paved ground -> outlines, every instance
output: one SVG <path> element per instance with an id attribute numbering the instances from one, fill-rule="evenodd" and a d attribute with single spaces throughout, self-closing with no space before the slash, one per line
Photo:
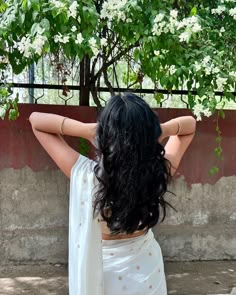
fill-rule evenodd
<path id="1" fill-rule="evenodd" d="M 166 263 L 166 271 L 168 287 L 168 294 L 181 295 L 197 295 L 220 294 L 236 294 L 236 290 L 232 291 L 233 287 L 236 287 L 236 261 L 221 261 L 217 262 L 208 262 L 174 263 Z M 16 266 L 0 267 L 0 295 L 17 295 L 21 294 L 34 295 L 68 295 L 67 284 L 67 267 L 63 265 L 22 265 L 20 266 Z"/>

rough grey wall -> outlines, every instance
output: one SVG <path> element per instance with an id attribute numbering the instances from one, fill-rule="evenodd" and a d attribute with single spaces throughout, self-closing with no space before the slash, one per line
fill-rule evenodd
<path id="1" fill-rule="evenodd" d="M 29 262 L 40 261 L 53 263 L 58 262 L 67 262 L 67 248 L 68 216 L 68 198 L 69 185 L 65 176 L 59 171 L 55 170 L 51 170 L 40 172 L 34 172 L 27 167 L 20 170 L 8 169 L 0 170 L 0 263 L 5 264 L 11 262 Z"/>
<path id="2" fill-rule="evenodd" d="M 183 177 L 175 180 L 170 190 L 176 193 L 176 196 L 169 197 L 170 203 L 179 211 L 168 210 L 168 217 L 163 224 L 155 228 L 155 235 L 161 245 L 164 256 L 169 260 L 204 260 L 227 259 L 236 259 L 236 175 L 229 177 L 223 177 L 218 180 L 216 184 L 212 185 L 206 184 L 194 184 L 189 188 Z"/>
<path id="3" fill-rule="evenodd" d="M 69 184 L 66 178 L 59 170 L 47 170 L 39 172 L 33 172 L 29 167 L 18 170 L 10 168 L 0 170 L 0 264 L 19 263 L 48 262 L 46 263 L 67 262 L 67 248 Z M 168 197 L 171 203 L 178 211 L 168 210 L 168 217 L 165 222 L 154 229 L 155 234 L 162 247 L 163 253 L 167 260 L 195 260 L 236 259 L 236 230 L 235 226 L 236 218 L 236 177 L 222 177 L 215 185 L 203 184 L 194 184 L 189 188 L 183 178 L 176 179 L 170 189 L 177 195 Z"/>

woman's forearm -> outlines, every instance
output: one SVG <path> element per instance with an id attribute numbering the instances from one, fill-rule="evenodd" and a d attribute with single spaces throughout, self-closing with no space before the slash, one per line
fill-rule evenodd
<path id="1" fill-rule="evenodd" d="M 29 119 L 33 128 L 36 130 L 49 133 L 65 135 L 72 136 L 82 137 L 88 140 L 92 141 L 95 134 L 96 128 L 96 123 L 91 123 L 87 124 L 73 119 L 67 118 L 66 117 L 54 114 L 35 112 L 31 114 Z"/>
<path id="2" fill-rule="evenodd" d="M 162 124 L 161 125 L 162 132 L 161 139 L 161 140 L 167 137 L 173 136 L 176 135 L 180 136 L 189 135 L 194 133 L 196 128 L 196 120 L 191 116 L 181 116 L 183 117 L 178 117 L 166 122 Z"/>

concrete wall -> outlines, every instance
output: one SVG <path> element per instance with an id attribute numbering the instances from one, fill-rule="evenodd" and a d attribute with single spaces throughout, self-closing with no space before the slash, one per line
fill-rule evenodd
<path id="1" fill-rule="evenodd" d="M 20 105 L 21 116 L 16 122 L 0 121 L 0 264 L 15 263 L 50 262 L 50 263 L 67 262 L 67 241 L 69 184 L 66 178 L 57 168 L 35 139 L 27 119 L 32 111 L 38 111 L 58 113 L 86 122 L 96 122 L 96 109 L 83 107 L 73 107 L 38 105 Z M 236 121 L 235 112 L 227 111 L 225 119 L 220 121 L 223 137 L 224 162 L 219 163 L 220 173 L 213 177 L 209 175 L 209 169 L 217 162 L 214 155 L 215 139 L 215 117 L 206 119 L 198 123 L 196 136 L 180 167 L 179 171 L 170 188 L 177 196 L 167 195 L 168 199 L 178 211 L 168 210 L 168 217 L 164 223 L 155 228 L 155 234 L 162 247 L 164 256 L 169 260 L 189 260 L 236 259 L 236 176 L 236 134 L 235 125 Z M 159 110 L 160 120 L 164 121 L 177 116 L 188 114 L 188 110 Z M 67 138 L 69 142 L 74 148 L 78 149 L 79 145 L 78 139 Z"/>

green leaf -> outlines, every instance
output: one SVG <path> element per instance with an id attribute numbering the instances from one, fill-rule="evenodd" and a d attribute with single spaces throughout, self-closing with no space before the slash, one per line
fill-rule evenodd
<path id="1" fill-rule="evenodd" d="M 168 76 L 164 76 L 164 74 L 160 80 L 161 85 L 164 87 L 166 87 L 169 81 L 169 77 Z"/>
<path id="2" fill-rule="evenodd" d="M 216 137 L 215 141 L 218 143 L 222 142 L 221 141 L 221 137 L 219 136 L 217 137 Z"/>
<path id="3" fill-rule="evenodd" d="M 195 16 L 197 13 L 197 8 L 195 5 L 191 10 L 190 14 L 191 16 Z"/>
<path id="4" fill-rule="evenodd" d="M 8 115 L 9 120 L 16 120 L 19 116 L 19 114 L 18 109 L 11 109 L 9 112 L 9 117 Z"/>
<path id="5" fill-rule="evenodd" d="M 38 30 L 40 26 L 39 23 L 34 23 L 32 27 L 31 28 L 31 33 L 34 37 L 36 35 Z"/>
<path id="6" fill-rule="evenodd" d="M 47 18 L 43 18 L 41 22 L 40 23 L 41 27 L 44 29 L 46 30 L 44 31 L 49 31 L 50 29 L 50 23 L 48 19 Z"/>
<path id="7" fill-rule="evenodd" d="M 222 154 L 222 148 L 221 147 L 217 147 L 214 149 L 215 155 L 216 153 L 217 158 L 220 158 Z"/>
<path id="8" fill-rule="evenodd" d="M 219 172 L 219 168 L 216 166 L 215 166 L 211 168 L 209 172 L 211 176 L 212 175 L 213 176 L 215 174 Z"/>
<path id="9" fill-rule="evenodd" d="M 206 91 L 206 89 L 204 88 L 199 88 L 197 91 L 199 97 L 203 97 L 205 95 Z"/>
<path id="10" fill-rule="evenodd" d="M 88 156 L 90 149 L 90 148 L 87 142 L 84 138 L 79 138 L 79 150 L 80 154 L 85 155 L 83 156 Z"/>
<path id="11" fill-rule="evenodd" d="M 24 12 L 25 11 L 26 11 L 28 7 L 27 3 L 28 5 L 28 1 L 26 0 L 22 0 L 22 2 L 21 6 Z"/>
<path id="12" fill-rule="evenodd" d="M 190 94 L 188 96 L 188 102 L 191 109 L 194 107 L 194 96 Z"/>
<path id="13" fill-rule="evenodd" d="M 223 119 L 225 119 L 225 112 L 223 110 L 219 110 L 218 112 L 220 117 Z"/>
<path id="14" fill-rule="evenodd" d="M 160 93 L 154 93 L 154 99 L 156 100 L 157 104 L 160 104 L 161 102 L 164 98 L 164 94 Z"/>

